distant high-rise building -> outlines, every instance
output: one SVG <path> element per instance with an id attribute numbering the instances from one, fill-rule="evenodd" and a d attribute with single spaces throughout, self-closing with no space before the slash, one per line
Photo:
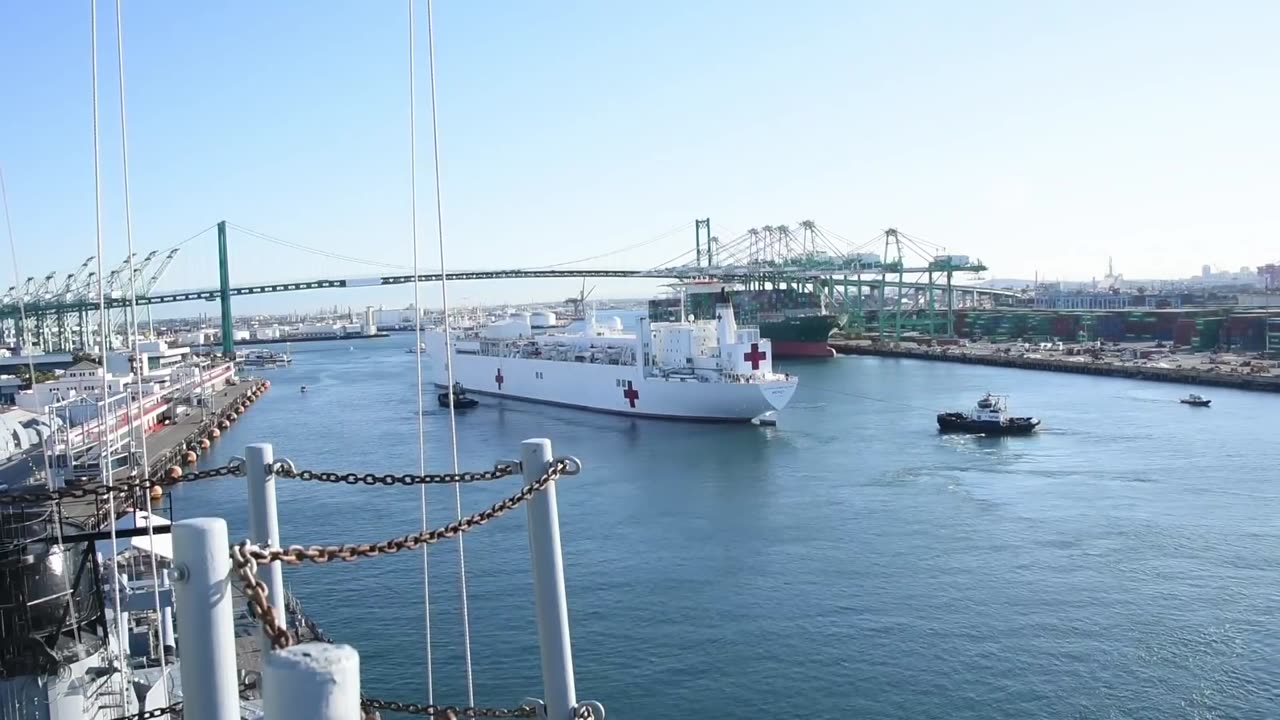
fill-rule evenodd
<path id="1" fill-rule="evenodd" d="M 1263 287 L 1269 290 L 1276 289 L 1280 289 L 1280 265 L 1274 264 L 1267 264 L 1257 268 L 1257 273 L 1262 282 Z"/>
<path id="2" fill-rule="evenodd" d="M 1212 274 L 1212 267 L 1208 264 L 1202 265 L 1201 273 L 1202 277 L 1207 278 Z"/>

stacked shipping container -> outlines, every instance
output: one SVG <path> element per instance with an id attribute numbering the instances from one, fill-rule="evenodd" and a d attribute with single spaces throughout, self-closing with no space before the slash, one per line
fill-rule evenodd
<path id="1" fill-rule="evenodd" d="M 1028 309 L 962 310 L 956 312 L 956 334 L 960 337 L 981 337 L 997 340 L 1102 340 L 1112 342 L 1161 342 L 1208 351 L 1220 346 L 1236 350 L 1254 352 L 1270 347 L 1280 349 L 1280 311 L 1248 310 L 1233 310 L 1229 308 L 1185 308 L 1176 310 L 1114 311 L 1050 311 Z"/>

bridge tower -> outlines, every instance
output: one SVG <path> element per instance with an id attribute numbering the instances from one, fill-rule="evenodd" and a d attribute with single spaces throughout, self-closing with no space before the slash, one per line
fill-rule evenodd
<path id="1" fill-rule="evenodd" d="M 706 246 L 706 252 L 707 266 L 713 266 L 714 262 L 711 231 L 711 222 L 709 218 L 695 220 L 695 237 L 696 265 L 700 268 L 703 264 L 702 260 L 703 258 L 702 241 L 705 230 Z"/>
<path id="2" fill-rule="evenodd" d="M 219 264 L 222 353 L 229 360 L 234 359 L 234 330 L 231 310 L 229 272 L 227 244 L 226 220 L 217 222 L 217 232 Z"/>

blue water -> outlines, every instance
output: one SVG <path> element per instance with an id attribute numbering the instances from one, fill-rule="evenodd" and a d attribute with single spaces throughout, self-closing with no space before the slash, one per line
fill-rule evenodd
<path id="1" fill-rule="evenodd" d="M 560 484 L 563 539 L 579 696 L 604 702 L 612 718 L 694 717 L 937 718 L 1280 718 L 1280 583 L 1275 566 L 1280 553 L 1280 397 L 1208 388 L 1214 408 L 1200 411 L 1176 403 L 1186 386 L 869 357 L 787 364 L 802 380 L 777 429 L 646 421 L 484 398 L 482 407 L 458 417 L 460 465 L 473 469 L 516 455 L 522 438 L 549 436 L 558 452 L 580 456 L 587 471 Z M 390 339 L 294 346 L 295 367 L 268 373 L 275 387 L 217 444 L 211 462 L 222 462 L 249 442 L 267 441 L 302 468 L 408 473 L 418 467 L 412 337 Z M 327 630 L 360 650 L 366 694 L 422 702 L 427 684 L 421 552 L 288 571 L 285 579 Z M 465 536 L 475 688 L 480 705 L 512 705 L 541 693 L 523 509 Z M 281 520 L 286 543 L 375 541 L 419 527 L 419 493 L 416 489 L 331 486 L 281 481 Z M 430 551 L 434 682 L 437 702 L 465 703 L 456 542 Z M 932 413 L 967 406 L 986 390 L 1010 393 L 1014 411 L 1044 418 L 1044 431 L 1033 437 L 998 440 L 937 435 Z M 178 488 L 177 515 L 226 514 L 236 535 L 244 531 L 244 486 L 227 480 Z M 428 463 L 436 471 L 450 467 L 447 416 L 427 397 Z M 469 513 L 518 488 L 512 480 L 461 489 Z M 453 519 L 454 491 L 437 488 L 429 497 L 432 526 Z"/>

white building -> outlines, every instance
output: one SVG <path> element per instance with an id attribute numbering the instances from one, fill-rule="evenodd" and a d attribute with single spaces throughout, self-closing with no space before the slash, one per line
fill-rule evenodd
<path id="1" fill-rule="evenodd" d="M 107 359 L 107 370 L 114 375 L 127 377 L 137 370 L 144 381 L 167 382 L 172 369 L 183 364 L 190 355 L 190 349 L 186 347 L 171 347 L 163 340 L 139 342 L 138 349 L 140 360 L 135 361 L 133 352 L 119 352 L 109 353 Z"/>
<path id="2" fill-rule="evenodd" d="M 388 309 L 381 306 L 375 309 L 371 308 L 366 311 L 366 324 L 378 327 L 412 327 L 416 322 L 416 309 L 411 305 L 404 308 L 394 309 Z"/>
<path id="3" fill-rule="evenodd" d="M 24 410 L 37 413 L 52 404 L 84 397 L 92 402 L 83 406 L 85 410 L 71 419 L 72 423 L 80 423 L 96 416 L 96 403 L 102 402 L 104 383 L 109 397 L 119 396 L 132 381 L 132 375 L 118 376 L 105 372 L 101 366 L 88 361 L 82 361 L 65 370 L 57 379 L 35 384 L 31 389 L 18 392 L 15 397 L 15 405 Z"/>

